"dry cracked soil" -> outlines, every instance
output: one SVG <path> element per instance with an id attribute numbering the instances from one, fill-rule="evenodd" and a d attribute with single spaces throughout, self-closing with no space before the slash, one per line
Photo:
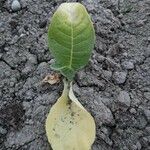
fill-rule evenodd
<path id="1" fill-rule="evenodd" d="M 77 73 L 75 79 L 73 87 L 76 95 L 85 108 L 95 117 L 97 131 L 95 143 L 94 142 L 92 150 L 150 150 L 150 58 L 150 0 L 77 0 L 85 5 L 92 18 L 96 33 L 96 43 L 89 64 L 83 69 Z M 63 87 L 63 83 L 61 82 L 52 86 L 48 84 L 41 84 L 41 80 L 47 75 L 54 72 L 50 68 L 50 64 L 54 61 L 47 47 L 47 35 L 48 25 L 54 12 L 59 5 L 67 1 L 59 0 L 20 0 L 19 2 L 21 7 L 16 9 L 12 7 L 12 0 L 0 0 L 0 150 L 49 150 L 51 149 L 46 137 L 44 128 L 45 120 L 50 108 L 61 94 Z"/>

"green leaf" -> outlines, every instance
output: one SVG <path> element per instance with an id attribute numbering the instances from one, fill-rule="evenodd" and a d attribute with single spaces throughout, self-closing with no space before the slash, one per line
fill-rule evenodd
<path id="1" fill-rule="evenodd" d="M 48 36 L 49 47 L 51 52 L 55 59 L 55 64 L 52 65 L 52 68 L 61 72 L 67 79 L 72 80 L 76 72 L 76 71 L 85 66 L 88 62 L 92 50 L 94 46 L 95 40 L 95 34 L 92 22 L 84 6 L 79 3 L 62 3 L 52 17 L 51 23 L 49 27 Z"/>

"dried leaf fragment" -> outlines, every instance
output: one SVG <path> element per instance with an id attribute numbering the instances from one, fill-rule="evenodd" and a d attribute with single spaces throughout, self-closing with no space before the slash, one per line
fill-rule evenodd
<path id="1" fill-rule="evenodd" d="M 80 103 L 74 95 L 73 91 L 72 90 L 72 85 L 70 85 L 70 89 L 67 87 L 69 87 L 68 83 L 65 83 L 64 88 L 63 94 L 62 95 L 51 109 L 46 121 L 46 131 L 48 139 L 53 149 L 54 150 L 90 150 L 93 143 L 95 139 L 95 123 L 93 117 L 85 109 Z"/>
<path id="2" fill-rule="evenodd" d="M 56 73 L 52 75 L 51 74 L 46 76 L 42 81 L 42 83 L 48 83 L 52 85 L 60 82 L 60 78 L 58 74 Z"/>

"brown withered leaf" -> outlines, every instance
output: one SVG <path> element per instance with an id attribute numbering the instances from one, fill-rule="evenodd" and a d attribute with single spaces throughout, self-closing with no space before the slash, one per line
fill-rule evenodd
<path id="1" fill-rule="evenodd" d="M 48 83 L 52 85 L 60 82 L 60 75 L 56 73 L 54 74 L 50 74 L 45 77 L 42 81 L 42 83 Z"/>

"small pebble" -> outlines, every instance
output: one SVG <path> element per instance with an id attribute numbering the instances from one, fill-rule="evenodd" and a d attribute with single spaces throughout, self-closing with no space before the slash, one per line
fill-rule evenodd
<path id="1" fill-rule="evenodd" d="M 109 80 L 112 76 L 112 72 L 110 71 L 104 70 L 102 76 L 105 76 L 103 77 Z"/>
<path id="2" fill-rule="evenodd" d="M 150 100 L 150 92 L 144 92 L 144 97 L 149 100 Z"/>
<path id="3" fill-rule="evenodd" d="M 128 56 L 128 55 L 125 51 L 122 55 L 126 57 Z"/>
<path id="4" fill-rule="evenodd" d="M 33 71 L 33 67 L 29 65 L 30 66 L 26 66 L 23 70 L 22 68 L 22 74 L 27 76 Z"/>
<path id="5" fill-rule="evenodd" d="M 47 20 L 46 19 L 44 20 L 39 23 L 39 27 L 41 28 L 45 28 L 47 24 Z"/>
<path id="6" fill-rule="evenodd" d="M 120 19 L 124 18 L 123 17 L 123 14 L 119 14 L 118 17 Z"/>
<path id="7" fill-rule="evenodd" d="M 130 111 L 130 113 L 135 114 L 136 114 L 136 112 L 135 108 L 131 108 Z"/>
<path id="8" fill-rule="evenodd" d="M 120 92 L 117 99 L 118 99 L 118 101 L 121 105 L 126 107 L 130 107 L 131 100 L 129 94 L 125 91 L 120 91 Z"/>
<path id="9" fill-rule="evenodd" d="M 5 135 L 7 132 L 6 128 L 5 130 L 1 125 L 0 128 L 0 134 Z"/>
<path id="10" fill-rule="evenodd" d="M 31 54 L 29 55 L 28 56 L 28 60 L 30 63 L 31 64 L 37 64 L 37 57 L 35 55 Z"/>
<path id="11" fill-rule="evenodd" d="M 125 69 L 129 70 L 134 68 L 134 64 L 132 62 L 128 61 L 124 61 L 123 63 L 122 61 L 122 67 Z"/>
<path id="12" fill-rule="evenodd" d="M 126 80 L 127 73 L 125 72 L 115 72 L 113 76 L 114 81 L 118 84 L 123 84 Z"/>
<path id="13" fill-rule="evenodd" d="M 96 55 L 95 58 L 99 63 L 102 63 L 105 59 L 106 58 L 101 55 Z"/>
<path id="14" fill-rule="evenodd" d="M 148 141 L 147 137 L 143 137 L 142 136 L 141 141 L 143 147 L 148 147 Z"/>
<path id="15" fill-rule="evenodd" d="M 135 23 L 137 27 L 140 27 L 144 25 L 147 20 L 145 18 L 144 20 L 140 20 Z"/>
<path id="16" fill-rule="evenodd" d="M 145 108 L 144 113 L 148 121 L 150 122 L 150 110 L 146 109 Z"/>
<path id="17" fill-rule="evenodd" d="M 148 134 L 150 135 L 150 126 L 147 126 L 145 129 Z"/>
<path id="18" fill-rule="evenodd" d="M 20 10 L 21 8 L 21 6 L 18 0 L 13 0 L 12 4 L 11 5 L 12 10 L 15 12 Z"/>
<path id="19" fill-rule="evenodd" d="M 141 150 L 142 147 L 140 142 L 138 142 L 136 143 L 137 149 L 137 150 Z"/>
<path id="20" fill-rule="evenodd" d="M 1 52 L 0 55 L 0 59 L 1 59 L 3 54 Z"/>
<path id="21" fill-rule="evenodd" d="M 0 27 L 4 26 L 3 25 L 2 21 L 1 23 L 0 21 Z"/>

